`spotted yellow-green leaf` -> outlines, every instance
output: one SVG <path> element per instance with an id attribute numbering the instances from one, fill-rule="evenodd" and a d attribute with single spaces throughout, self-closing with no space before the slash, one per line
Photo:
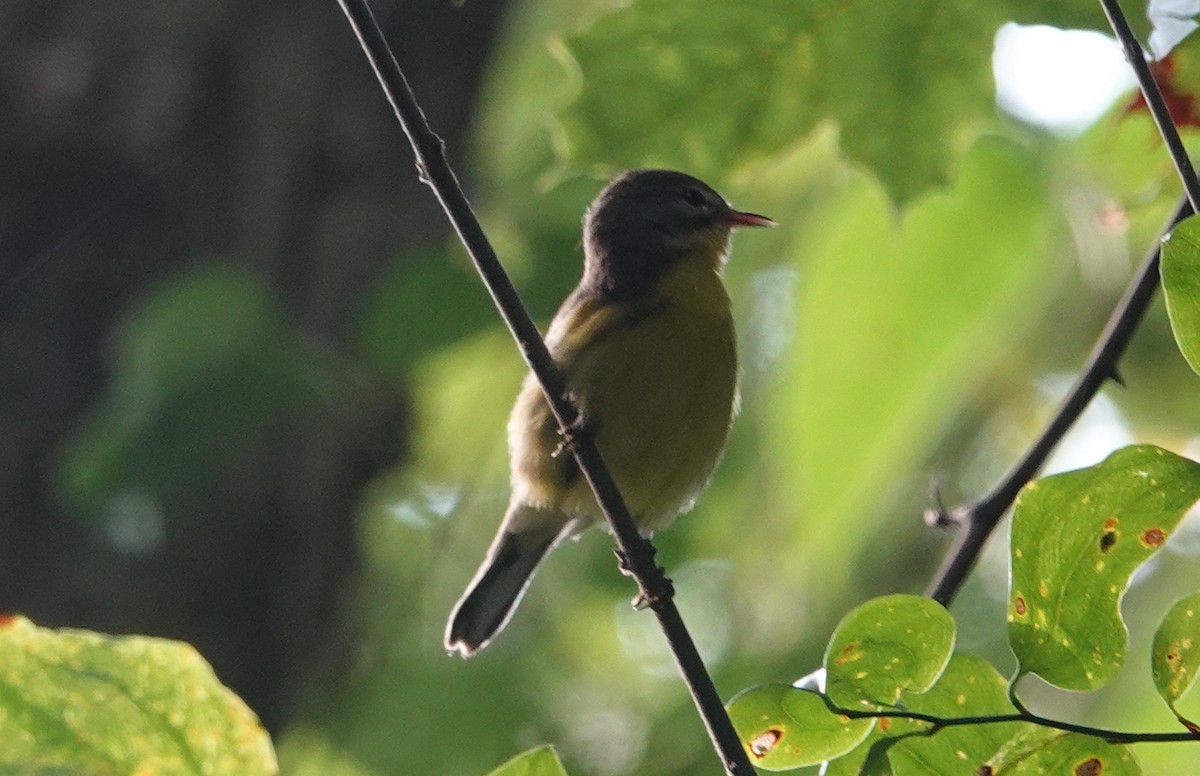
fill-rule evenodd
<path id="1" fill-rule="evenodd" d="M 1012 576 L 1008 609 L 1009 639 L 1022 673 L 1036 673 L 1049 682 L 1068 689 L 1091 690 L 1107 682 L 1123 662 L 1128 635 L 1118 607 L 1133 572 L 1160 548 L 1189 507 L 1200 497 L 1200 464 L 1148 444 L 1119 449 L 1097 466 L 1040 479 L 1028 485 L 1017 499 L 1011 531 Z"/>
<path id="2" fill-rule="evenodd" d="M 824 700 L 814 691 L 801 689 L 785 684 L 771 684 L 751 688 L 739 694 L 727 705 L 730 717 L 741 740 L 754 765 L 768 771 L 786 770 L 819 763 L 850 751 L 870 733 L 873 723 L 870 719 L 852 720 L 830 711 Z"/>
<path id="3" fill-rule="evenodd" d="M 566 776 L 566 772 L 553 746 L 544 745 L 527 751 L 513 758 L 488 774 L 488 776 Z"/>
<path id="4" fill-rule="evenodd" d="M 102 776 L 133 774 L 236 774 L 243 776 L 276 774 L 277 768 L 273 746 L 254 713 L 230 690 L 222 686 L 205 660 L 189 645 L 162 639 L 133 636 L 114 637 L 85 631 L 41 629 L 25 618 L 9 616 L 0 621 L 0 769 L 5 773 L 75 773 Z"/>
<path id="5" fill-rule="evenodd" d="M 1139 776 L 1142 772 L 1131 752 L 1124 746 L 1108 743 L 1098 738 L 1025 725 L 987 762 L 987 770 L 979 769 L 973 773 L 984 773 L 990 776 Z"/>
<path id="6" fill-rule="evenodd" d="M 955 623 L 942 606 L 924 597 L 909 595 L 890 595 L 868 601 L 846 615 L 837 627 L 828 646 L 824 660 L 829 697 L 838 705 L 846 708 L 895 703 L 903 692 L 924 692 L 938 679 L 949 661 L 955 641 Z"/>
<path id="7" fill-rule="evenodd" d="M 1019 722 L 948 727 L 929 737 L 907 737 L 890 748 L 889 756 L 895 776 L 939 776 L 950 773 L 976 773 L 1020 727 Z M 959 653 L 954 655 L 942 676 L 928 692 L 921 694 L 905 694 L 903 702 L 906 709 L 947 718 L 1000 715 L 1016 712 L 1008 697 L 1008 682 L 991 664 L 979 657 Z"/>
<path id="8" fill-rule="evenodd" d="M 822 771 L 822 776 L 860 776 L 873 773 L 886 773 L 892 776 L 939 776 L 950 773 L 975 773 L 1015 732 L 1020 723 L 1005 723 L 946 727 L 933 736 L 907 735 L 928 728 L 929 723 L 896 718 L 879 719 L 868 738 L 852 751 L 828 763 Z M 956 652 L 932 688 L 923 693 L 903 692 L 898 705 L 905 710 L 948 718 L 1000 715 L 1015 712 L 1008 699 L 1007 682 L 986 660 Z"/>
<path id="9" fill-rule="evenodd" d="M 1200 590 L 1176 602 L 1167 613 L 1154 636 L 1151 657 L 1153 679 L 1159 693 L 1180 721 L 1193 731 L 1200 731 L 1196 724 L 1180 715 L 1175 705 L 1194 686 L 1200 666 Z"/>
<path id="10" fill-rule="evenodd" d="M 1194 371 L 1200 372 L 1200 218 L 1193 215 L 1175 227 L 1163 240 L 1161 259 L 1161 272 L 1163 289 L 1172 329 L 1177 343 L 1185 358 Z"/>

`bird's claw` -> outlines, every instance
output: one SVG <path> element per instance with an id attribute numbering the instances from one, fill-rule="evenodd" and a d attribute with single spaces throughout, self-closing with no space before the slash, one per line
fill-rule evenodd
<path id="1" fill-rule="evenodd" d="M 560 437 L 560 440 L 550 455 L 552 459 L 556 459 L 565 454 L 570 452 L 579 436 L 588 430 L 587 424 L 582 416 L 577 416 L 565 429 L 560 427 L 557 432 Z"/>

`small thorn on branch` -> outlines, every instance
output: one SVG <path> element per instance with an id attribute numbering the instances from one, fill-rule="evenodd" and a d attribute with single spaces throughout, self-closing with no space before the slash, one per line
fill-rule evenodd
<path id="1" fill-rule="evenodd" d="M 947 510 L 942 497 L 939 481 L 935 478 L 931 482 L 929 496 L 931 504 L 924 512 L 924 522 L 930 527 L 945 528 L 961 526 L 966 520 L 966 516 L 962 510 Z"/>
<path id="2" fill-rule="evenodd" d="M 1114 364 L 1107 375 L 1107 378 L 1123 389 L 1128 387 L 1123 376 Z"/>

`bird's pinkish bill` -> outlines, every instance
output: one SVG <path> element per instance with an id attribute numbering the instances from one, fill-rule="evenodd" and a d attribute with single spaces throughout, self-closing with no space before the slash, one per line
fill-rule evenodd
<path id="1" fill-rule="evenodd" d="M 754 227 L 772 227 L 778 225 L 774 220 L 764 216 L 747 212 L 732 210 L 727 218 L 727 222 L 731 228 L 747 226 Z"/>

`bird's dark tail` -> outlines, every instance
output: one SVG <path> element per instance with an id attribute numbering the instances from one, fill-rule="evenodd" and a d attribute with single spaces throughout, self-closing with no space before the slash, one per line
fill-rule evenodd
<path id="1" fill-rule="evenodd" d="M 558 529 L 524 526 L 515 531 L 508 529 L 516 522 L 507 518 L 493 542 L 483 563 L 465 592 L 452 611 L 445 631 L 445 645 L 448 650 L 457 651 L 464 658 L 472 656 L 485 647 L 509 621 L 540 562 L 558 538 Z"/>

